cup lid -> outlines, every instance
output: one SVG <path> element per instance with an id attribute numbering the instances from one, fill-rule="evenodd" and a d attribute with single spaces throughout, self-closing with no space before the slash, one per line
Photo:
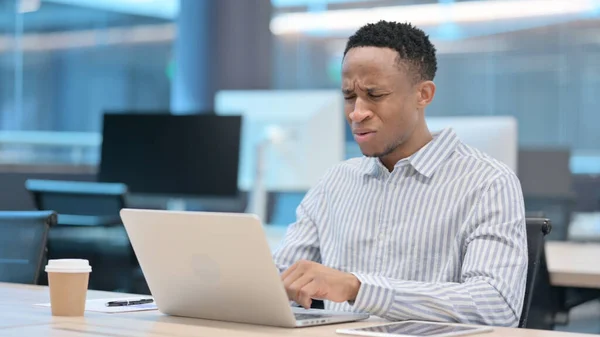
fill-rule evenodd
<path id="1" fill-rule="evenodd" d="M 54 260 L 49 260 L 45 268 L 45 272 L 53 272 L 74 273 L 91 272 L 91 267 L 87 259 L 56 259 Z"/>

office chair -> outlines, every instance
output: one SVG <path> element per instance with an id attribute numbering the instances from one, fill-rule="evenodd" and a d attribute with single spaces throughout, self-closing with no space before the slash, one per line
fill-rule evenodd
<path id="1" fill-rule="evenodd" d="M 82 168 L 79 172 L 73 172 L 57 173 L 21 171 L 23 169 L 19 168 L 18 172 L 4 171 L 0 172 L 0 185 L 2 188 L 0 191 L 0 211 L 30 211 L 36 209 L 30 193 L 25 187 L 25 182 L 27 179 L 62 180 L 85 181 L 95 181 L 95 174 L 91 172 L 87 172 L 87 169 Z"/>
<path id="2" fill-rule="evenodd" d="M 546 262 L 545 249 L 545 237 L 552 229 L 551 223 L 548 219 L 540 218 L 526 218 L 527 233 L 528 255 L 528 265 L 526 287 L 523 307 L 519 324 L 519 327 L 524 328 L 553 330 L 555 323 L 555 316 L 559 309 L 559 300 L 556 293 L 552 288 Z"/>
<path id="3" fill-rule="evenodd" d="M 127 186 L 120 183 L 106 183 L 31 179 L 26 181 L 25 186 L 32 195 L 36 206 L 40 210 L 51 209 L 58 213 L 58 225 L 48 233 L 48 253 L 51 258 L 66 258 L 75 257 L 88 259 L 94 271 L 90 276 L 89 287 L 96 290 L 131 292 L 131 274 L 137 270 L 139 266 L 119 215 L 120 210 L 126 207 Z M 40 280 L 41 285 L 48 283 L 45 273 Z"/>
<path id="4" fill-rule="evenodd" d="M 121 209 L 125 207 L 125 200 L 127 193 L 127 186 L 120 183 L 109 183 L 87 182 L 31 179 L 28 179 L 25 183 L 27 190 L 32 194 L 36 208 L 39 210 L 50 209 L 54 210 L 60 215 L 103 216 L 107 216 L 118 217 Z"/>
<path id="5" fill-rule="evenodd" d="M 7 282 L 29 284 L 37 284 L 46 262 L 46 245 L 49 228 L 55 225 L 58 217 L 54 211 L 2 211 L 0 214 L 0 282 Z"/>

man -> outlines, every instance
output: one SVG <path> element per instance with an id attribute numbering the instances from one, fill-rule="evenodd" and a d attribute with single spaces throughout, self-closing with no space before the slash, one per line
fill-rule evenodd
<path id="1" fill-rule="evenodd" d="M 331 169 L 316 186 L 309 191 L 297 210 L 297 220 L 289 229 L 274 258 L 282 273 L 282 279 L 290 300 L 309 308 L 313 299 L 325 299 L 326 309 L 366 312 L 392 320 L 416 319 L 507 326 L 517 326 L 522 309 L 527 269 L 527 251 L 524 204 L 519 180 L 507 166 L 462 143 L 450 128 L 431 135 L 424 118 L 425 110 L 434 97 L 436 87 L 433 81 L 437 67 L 435 49 L 424 32 L 408 24 L 381 22 L 364 26 L 349 38 L 344 55 L 342 71 L 342 89 L 345 99 L 345 114 L 364 157 L 349 160 Z"/>

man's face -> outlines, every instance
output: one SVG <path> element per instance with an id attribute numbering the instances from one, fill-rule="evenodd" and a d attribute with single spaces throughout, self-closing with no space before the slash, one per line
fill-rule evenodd
<path id="1" fill-rule="evenodd" d="M 345 99 L 345 113 L 347 120 L 351 127 L 355 138 L 363 154 L 372 157 L 383 157 L 391 153 L 409 138 L 422 117 L 422 112 L 419 112 L 419 102 L 418 87 L 414 84 L 406 65 L 399 65 L 397 60 L 398 54 L 395 50 L 387 48 L 371 47 L 357 47 L 349 50 L 344 59 L 342 67 L 342 89 Z"/>

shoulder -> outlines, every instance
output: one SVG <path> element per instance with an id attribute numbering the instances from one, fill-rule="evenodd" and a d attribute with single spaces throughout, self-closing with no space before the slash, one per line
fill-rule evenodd
<path id="1" fill-rule="evenodd" d="M 464 143 L 460 142 L 456 149 L 453 159 L 461 162 L 472 173 L 481 173 L 488 179 L 492 179 L 503 176 L 516 178 L 516 174 L 512 169 L 502 162 L 479 150 Z"/>
<path id="2" fill-rule="evenodd" d="M 475 148 L 461 142 L 457 147 L 452 159 L 456 161 L 462 166 L 466 167 L 467 173 L 471 176 L 473 180 L 479 183 L 484 190 L 488 190 L 492 188 L 499 188 L 506 187 L 518 189 L 520 194 L 520 182 L 515 172 L 509 166 L 485 153 Z"/>

